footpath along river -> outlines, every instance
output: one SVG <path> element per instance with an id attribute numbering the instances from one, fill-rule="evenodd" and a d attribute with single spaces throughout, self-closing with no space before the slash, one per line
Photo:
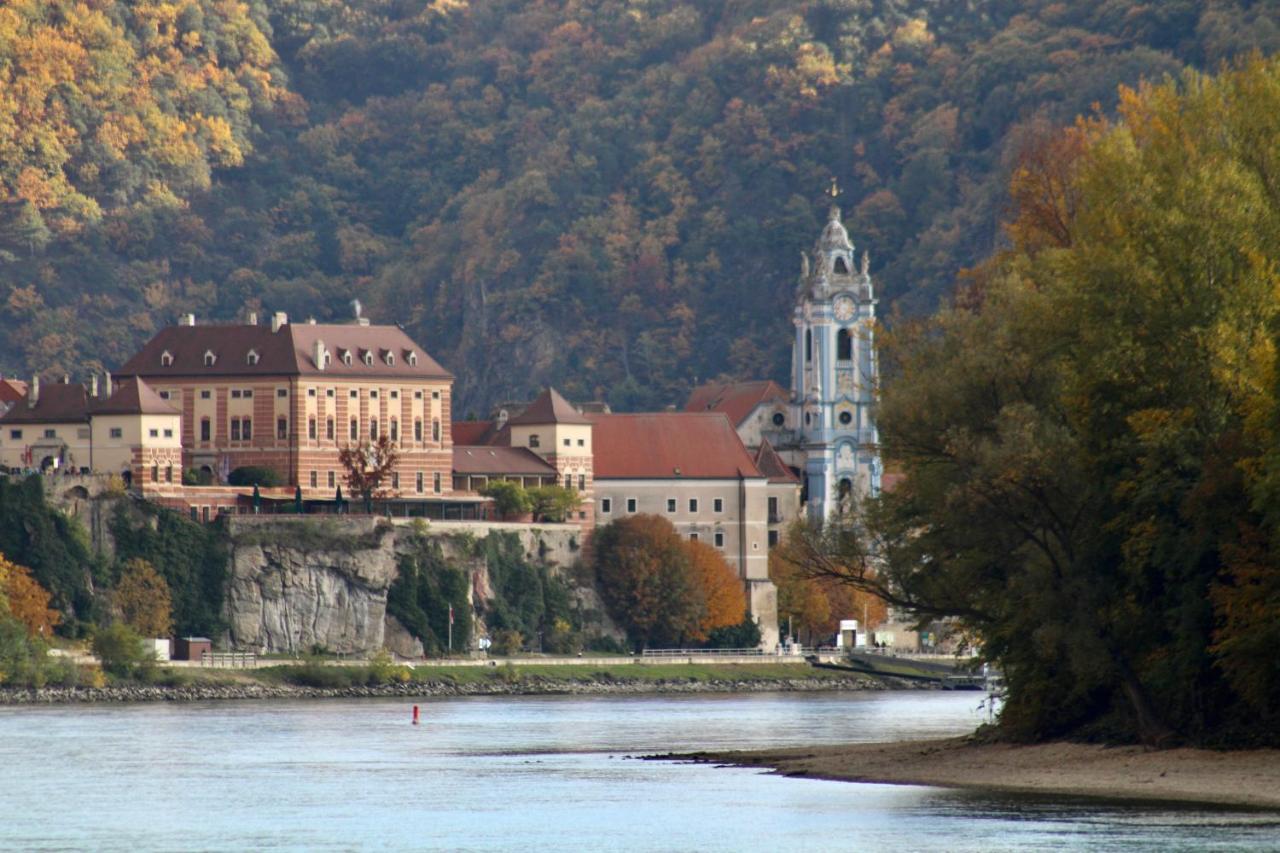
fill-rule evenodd
<path id="1" fill-rule="evenodd" d="M 1280 814 L 1177 806 L 1127 804 L 782 778 L 747 769 L 632 760 L 627 757 L 648 753 L 942 737 L 969 732 L 982 718 L 980 693 L 903 692 L 610 697 L 519 697 L 440 699 L 422 702 L 422 725 L 410 725 L 410 701 L 379 699 L 0 708 L 0 846 L 6 849 L 173 850 L 243 849 L 654 850 L 1206 850 L 1275 849 L 1280 843 Z"/>

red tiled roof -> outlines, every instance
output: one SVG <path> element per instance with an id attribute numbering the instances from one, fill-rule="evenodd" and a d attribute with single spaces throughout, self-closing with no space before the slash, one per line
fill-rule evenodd
<path id="1" fill-rule="evenodd" d="M 456 474 L 544 476 L 557 477 L 556 469 L 526 448 L 483 446 L 463 446 L 455 444 L 453 448 L 453 472 Z"/>
<path id="2" fill-rule="evenodd" d="M 451 432 L 452 440 L 455 445 L 465 445 L 478 446 L 487 444 L 493 427 L 493 421 L 454 421 L 451 425 Z"/>
<path id="3" fill-rule="evenodd" d="M 643 414 L 593 414 L 588 417 L 593 426 L 593 471 L 596 479 L 718 479 L 762 476 L 729 420 L 722 413 L 647 413 Z"/>
<path id="4" fill-rule="evenodd" d="M 138 378 L 123 379 L 109 399 L 90 406 L 91 413 L 95 415 L 140 414 L 175 415 L 180 414 L 179 410 L 161 397 L 146 383 Z"/>
<path id="5" fill-rule="evenodd" d="M 789 401 L 789 394 L 772 379 L 733 383 L 708 383 L 693 389 L 685 407 L 685 412 L 723 412 L 737 427 L 762 403 L 776 399 Z"/>
<path id="6" fill-rule="evenodd" d="M 794 472 L 780 457 L 767 439 L 763 439 L 754 460 L 758 469 L 772 482 L 790 483 L 799 484 L 799 479 Z"/>
<path id="7" fill-rule="evenodd" d="M 587 417 L 579 412 L 561 395 L 553 388 L 546 388 L 523 412 L 507 421 L 511 425 L 527 425 L 556 423 L 563 424 L 585 424 L 590 423 Z"/>
<path id="8" fill-rule="evenodd" d="M 268 326 L 246 325 L 171 326 L 160 331 L 118 371 L 122 375 L 147 377 L 325 375 L 346 378 L 384 377 L 427 378 L 450 378 L 452 376 L 396 326 L 286 324 L 274 333 Z M 314 343 L 322 340 L 331 357 L 328 366 L 322 369 L 314 362 Z M 214 365 L 205 366 L 205 353 L 212 352 L 216 358 Z M 162 357 L 168 351 L 173 363 L 162 365 Z M 259 357 L 255 364 L 248 363 L 251 350 Z M 372 364 L 364 364 L 364 353 L 372 354 Z M 344 364 L 343 353 L 351 354 L 351 365 Z M 409 362 L 411 352 L 416 359 L 416 365 Z M 394 355 L 392 363 L 387 363 L 386 355 Z"/>
<path id="9" fill-rule="evenodd" d="M 88 397 L 85 387 L 79 384 L 41 383 L 38 400 L 35 407 L 30 407 L 25 399 L 16 402 L 8 412 L 0 419 L 0 423 L 8 424 L 31 423 L 75 423 L 88 421 Z"/>
<path id="10" fill-rule="evenodd" d="M 23 381 L 12 379 L 0 379 L 0 405 L 16 402 L 25 398 L 27 391 L 27 384 Z"/>

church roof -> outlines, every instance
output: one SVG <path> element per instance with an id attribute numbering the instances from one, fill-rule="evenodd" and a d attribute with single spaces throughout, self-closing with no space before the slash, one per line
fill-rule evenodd
<path id="1" fill-rule="evenodd" d="M 523 412 L 507 421 L 511 425 L 574 424 L 587 424 L 592 422 L 579 412 L 561 395 L 553 387 L 545 389 Z"/>
<path id="2" fill-rule="evenodd" d="M 685 412 L 723 412 L 735 426 L 741 425 L 752 412 L 762 403 L 773 400 L 787 401 L 790 395 L 771 379 L 731 383 L 708 383 L 693 389 L 685 406 Z"/>
<path id="3" fill-rule="evenodd" d="M 617 479 L 716 479 L 759 478 L 763 476 L 726 416 L 721 413 L 690 413 L 664 412 L 632 414 L 593 414 L 588 417 L 593 426 L 593 473 L 596 480 Z"/>
<path id="4" fill-rule="evenodd" d="M 788 483 L 799 484 L 799 479 L 794 472 L 781 458 L 768 440 L 764 439 L 757 451 L 754 460 L 757 467 L 763 475 L 767 477 L 771 483 Z"/>
<path id="5" fill-rule="evenodd" d="M 108 399 L 91 405 L 90 410 L 93 415 L 179 415 L 179 410 L 167 401 L 163 399 L 143 380 L 131 378 L 121 381 L 114 392 Z"/>

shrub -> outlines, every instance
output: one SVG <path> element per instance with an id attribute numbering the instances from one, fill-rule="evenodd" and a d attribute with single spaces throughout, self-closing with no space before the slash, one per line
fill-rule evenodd
<path id="1" fill-rule="evenodd" d="M 145 662 L 153 660 L 153 656 L 147 653 L 140 636 L 124 623 L 118 622 L 107 627 L 99 629 L 94 636 L 92 644 L 92 651 L 99 660 L 103 670 L 115 676 L 127 677 Z"/>
<path id="2" fill-rule="evenodd" d="M 519 652 L 523 645 L 523 638 L 519 631 L 505 629 L 494 632 L 492 649 L 492 653 L 501 656 L 510 656 Z"/>
<path id="3" fill-rule="evenodd" d="M 283 485 L 282 477 L 273 469 L 260 466 L 242 466 L 231 471 L 228 477 L 228 484 L 235 486 L 246 486 L 275 487 Z"/>

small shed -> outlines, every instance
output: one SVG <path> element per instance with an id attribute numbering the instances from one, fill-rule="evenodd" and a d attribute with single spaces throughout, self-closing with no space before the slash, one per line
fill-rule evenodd
<path id="1" fill-rule="evenodd" d="M 199 637 L 185 637 L 175 639 L 173 660 L 200 661 L 205 653 L 212 653 L 212 643 L 209 638 Z"/>

